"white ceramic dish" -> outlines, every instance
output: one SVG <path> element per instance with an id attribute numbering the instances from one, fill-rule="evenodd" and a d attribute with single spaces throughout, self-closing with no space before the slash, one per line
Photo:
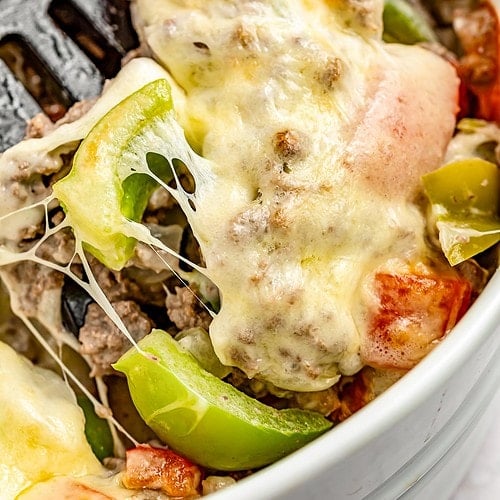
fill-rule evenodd
<path id="1" fill-rule="evenodd" d="M 454 330 L 438 347 L 408 374 L 373 402 L 314 442 L 292 455 L 227 489 L 213 495 L 213 500 L 300 499 L 357 499 L 438 498 L 443 500 L 451 496 L 467 471 L 492 419 L 493 401 L 500 385 L 500 271 L 498 271 L 480 296 Z"/>
<path id="2" fill-rule="evenodd" d="M 500 496 L 500 387 L 499 385 L 496 401 L 492 403 L 493 407 L 492 421 L 486 432 L 478 451 L 474 455 L 473 461 L 467 473 L 450 500 L 474 500 L 478 499 L 487 500 L 497 500 Z"/>

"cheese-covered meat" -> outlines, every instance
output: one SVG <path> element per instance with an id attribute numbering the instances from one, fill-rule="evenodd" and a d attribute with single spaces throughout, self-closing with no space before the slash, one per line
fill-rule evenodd
<path id="1" fill-rule="evenodd" d="M 400 266 L 427 259 L 423 218 L 414 203 L 421 175 L 439 166 L 455 124 L 457 81 L 453 68 L 435 55 L 416 46 L 387 45 L 380 41 L 382 1 L 265 1 L 137 0 L 133 8 L 142 38 L 186 94 L 185 102 L 177 110 L 189 140 L 212 163 L 215 182 L 196 187 L 195 209 L 189 217 L 206 261 L 207 272 L 221 291 L 222 307 L 209 330 L 216 351 L 223 363 L 239 367 L 250 377 L 258 376 L 284 388 L 301 391 L 318 390 L 331 386 L 343 374 L 352 374 L 361 368 L 360 348 L 370 323 L 360 290 L 379 268 L 389 273 L 393 262 Z"/>

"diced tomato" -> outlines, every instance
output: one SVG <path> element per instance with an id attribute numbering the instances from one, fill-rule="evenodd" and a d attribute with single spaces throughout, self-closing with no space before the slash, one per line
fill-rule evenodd
<path id="1" fill-rule="evenodd" d="M 379 302 L 378 308 L 372 313 L 367 333 L 362 340 L 361 353 L 364 363 L 375 368 L 394 369 L 410 369 L 423 358 L 446 333 L 451 329 L 467 310 L 471 299 L 471 287 L 468 281 L 454 276 L 422 275 L 413 274 L 401 275 L 378 273 L 375 277 L 373 287 Z"/>
<path id="2" fill-rule="evenodd" d="M 199 467 L 169 449 L 156 448 L 146 445 L 139 445 L 138 447 L 128 450 L 126 454 L 126 469 L 122 479 L 123 485 L 130 489 L 149 489 L 160 490 L 170 496 L 183 497 L 197 495 L 201 477 L 201 472 Z"/>
<path id="3" fill-rule="evenodd" d="M 458 73 L 467 90 L 474 96 L 477 109 L 473 112 L 477 117 L 500 123 L 500 32 L 498 12 L 493 4 L 489 1 L 483 0 L 470 10 L 456 10 L 454 18 L 454 27 L 465 55 L 459 60 Z"/>

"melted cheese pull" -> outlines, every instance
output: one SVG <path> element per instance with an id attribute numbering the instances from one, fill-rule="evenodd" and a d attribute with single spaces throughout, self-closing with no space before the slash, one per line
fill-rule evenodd
<path id="1" fill-rule="evenodd" d="M 213 344 L 223 363 L 241 368 L 249 377 L 260 377 L 281 387 L 298 391 L 321 390 L 334 384 L 341 374 L 352 374 L 362 367 L 359 352 L 367 328 L 366 313 L 360 291 L 364 281 L 372 279 L 376 268 L 390 272 L 391 261 L 400 265 L 425 260 L 428 252 L 424 239 L 424 221 L 413 201 L 422 174 L 439 167 L 455 123 L 457 79 L 450 65 L 428 51 L 412 46 L 385 45 L 380 39 L 382 1 L 359 2 L 257 1 L 136 1 L 134 5 L 135 22 L 153 53 L 187 94 L 178 115 L 189 140 L 212 164 L 213 182 L 197 186 L 194 199 L 196 211 L 188 210 L 188 217 L 201 246 L 209 275 L 222 293 L 222 308 L 209 329 Z"/>
<path id="2" fill-rule="evenodd" d="M 131 61 L 120 71 L 119 75 L 106 86 L 104 92 L 88 112 L 75 121 L 63 124 L 42 138 L 23 140 L 0 155 L 0 243 L 7 248 L 17 249 L 17 244 L 23 231 L 31 225 L 36 226 L 43 218 L 43 208 L 41 204 L 36 211 L 31 205 L 38 203 L 47 196 L 47 191 L 33 187 L 33 181 L 38 179 L 40 173 L 58 172 L 64 164 L 64 155 L 75 150 L 78 144 L 107 112 L 126 97 L 146 84 L 159 78 L 169 79 L 168 73 L 150 59 L 138 58 Z M 182 102 L 182 92 L 176 92 L 177 88 L 174 84 L 172 88 L 178 108 Z M 25 174 L 30 173 L 31 179 L 23 179 L 20 170 Z M 0 265 L 6 264 L 0 253 Z"/>

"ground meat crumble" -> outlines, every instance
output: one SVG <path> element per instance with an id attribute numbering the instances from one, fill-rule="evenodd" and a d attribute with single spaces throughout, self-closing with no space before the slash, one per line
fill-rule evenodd
<path id="1" fill-rule="evenodd" d="M 114 373 L 111 364 L 115 362 L 131 347 L 131 343 L 97 304 L 89 304 L 84 325 L 80 330 L 79 337 L 81 344 L 80 352 L 90 357 L 93 366 L 91 376 L 99 376 Z M 123 321 L 133 339 L 138 341 L 150 332 L 153 325 L 147 315 L 143 313 L 134 301 L 119 301 L 111 304 Z"/>
<path id="2" fill-rule="evenodd" d="M 208 330 L 209 325 L 211 321 L 211 316 L 202 306 L 195 290 L 188 288 L 175 287 L 175 293 L 167 293 L 166 304 L 168 315 L 171 320 L 176 326 L 180 330 L 196 327 L 202 327 Z"/>

